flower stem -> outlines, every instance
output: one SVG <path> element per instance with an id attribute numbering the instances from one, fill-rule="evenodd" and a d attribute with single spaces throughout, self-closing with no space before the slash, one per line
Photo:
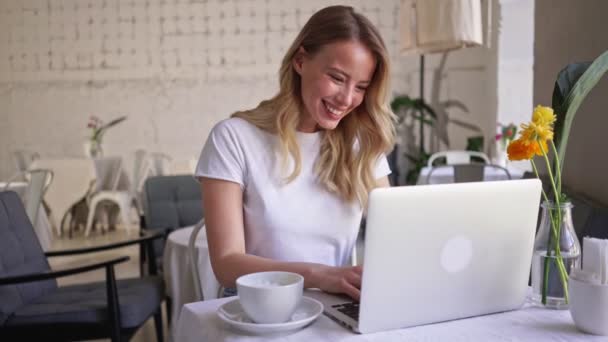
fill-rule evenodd
<path id="1" fill-rule="evenodd" d="M 542 304 L 546 305 L 547 303 L 546 299 L 547 299 L 548 286 L 549 272 L 549 252 L 547 249 L 545 257 L 543 261 L 543 281 L 541 291 L 541 300 Z M 531 164 L 536 175 L 539 179 L 539 173 L 533 159 L 530 159 Z M 551 235 L 555 233 L 553 227 L 551 227 L 551 233 L 548 237 L 548 246 L 552 245 L 551 244 Z M 546 193 L 542 188 L 542 194 L 544 198 L 545 202 L 549 203 L 549 199 Z M 548 215 L 552 216 L 551 210 Z"/>
<path id="2" fill-rule="evenodd" d="M 555 205 L 557 213 L 556 218 L 552 215 L 550 221 L 555 234 L 556 239 L 554 240 L 553 245 L 552 252 L 555 252 L 555 257 L 563 288 L 565 301 L 567 303 L 569 302 L 568 285 L 568 281 L 567 274 L 561 253 L 560 247 L 561 225 L 561 211 L 560 194 L 557 189 L 548 156 L 541 143 L 540 139 L 537 138 L 537 142 L 540 148 L 544 158 L 552 187 L 555 195 Z M 551 248 L 551 243 L 549 243 L 549 248 Z"/>

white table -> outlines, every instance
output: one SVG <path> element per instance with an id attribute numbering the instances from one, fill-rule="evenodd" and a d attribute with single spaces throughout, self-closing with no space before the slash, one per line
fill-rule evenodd
<path id="1" fill-rule="evenodd" d="M 449 183 L 453 182 L 453 168 L 446 167 L 446 168 L 435 169 L 431 176 L 432 179 L 430 183 L 435 184 Z M 504 172 L 491 168 L 486 168 L 484 175 L 484 181 L 492 181 L 507 180 L 508 178 Z M 418 185 L 427 184 L 427 177 L 431 169 L 429 166 L 422 168 L 419 176 L 417 182 Z M 507 167 L 512 179 L 521 179 L 525 171 L 516 167 L 508 166 Z"/>
<path id="2" fill-rule="evenodd" d="M 171 298 L 172 302 L 172 306 L 171 310 L 173 323 L 177 321 L 183 305 L 197 300 L 194 284 L 194 277 L 191 271 L 192 263 L 188 250 L 188 242 L 194 227 L 185 227 L 177 230 L 171 233 L 167 239 L 163 254 L 163 271 L 168 294 Z M 220 286 L 213 273 L 210 262 L 206 237 L 204 228 L 199 232 L 195 244 L 198 254 L 196 262 L 199 272 L 199 279 L 205 299 L 213 299 L 217 298 L 217 293 Z M 175 323 L 171 326 L 175 328 Z"/>
<path id="3" fill-rule="evenodd" d="M 37 215 L 36 222 L 32 222 L 34 229 L 43 250 L 47 252 L 50 248 L 52 237 L 51 230 L 51 226 L 47 215 L 41 202 L 41 204 Z M 24 203 L 25 200 L 25 194 L 28 184 L 25 182 L 10 182 L 6 190 L 16 192 Z M 6 187 L 7 183 L 3 182 L 0 182 L 0 191 Z"/>
<path id="4" fill-rule="evenodd" d="M 284 335 L 272 336 L 259 336 L 245 335 L 229 327 L 215 315 L 217 308 L 233 297 L 188 304 L 183 307 L 176 329 L 176 342 L 215 341 L 302 341 L 306 342 L 317 341 L 377 341 L 381 342 L 390 341 L 584 341 L 608 341 L 608 337 L 602 337 L 584 334 L 576 329 L 568 311 L 558 311 L 526 306 L 520 310 L 503 313 L 397 330 L 363 335 L 356 334 L 339 325 L 327 317 L 322 315 L 311 325 L 301 330 Z"/>

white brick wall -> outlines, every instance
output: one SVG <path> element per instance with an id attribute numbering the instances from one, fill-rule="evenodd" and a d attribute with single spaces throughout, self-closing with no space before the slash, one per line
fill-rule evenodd
<path id="1" fill-rule="evenodd" d="M 224 80 L 241 80 L 248 66 L 263 70 L 257 76 L 267 79 L 275 76 L 278 61 L 301 26 L 315 10 L 326 5 L 329 1 L 314 1 L 305 6 L 294 0 L 285 1 L 245 0 L 203 0 L 195 1 L 173 0 L 5 0 L 0 3 L 0 27 L 2 48 L 0 54 L 0 82 L 47 81 L 113 79 L 148 79 L 160 76 L 171 78 L 193 78 L 205 81 L 215 81 L 218 72 Z M 361 4 L 361 8 L 384 32 L 393 55 L 396 43 L 395 36 L 398 0 L 380 1 L 346 1 L 351 4 Z M 210 69 L 216 70 L 213 74 L 209 74 Z"/>
<path id="2" fill-rule="evenodd" d="M 399 0 L 302 1 L 292 0 L 0 0 L 0 179 L 6 178 L 14 170 L 9 152 L 18 148 L 34 149 L 44 156 L 82 156 L 82 144 L 88 132 L 85 127 L 90 115 L 96 115 L 107 121 L 120 115 L 128 115 L 128 121 L 110 130 L 104 141 L 105 153 L 127 155 L 139 147 L 166 152 L 177 158 L 188 158 L 198 154 L 212 125 L 236 110 L 251 107 L 276 92 L 278 67 L 284 52 L 301 27 L 314 11 L 331 4 L 339 3 L 352 5 L 368 16 L 379 28 L 389 48 L 393 61 L 394 91 L 418 94 L 418 57 L 399 57 L 397 50 Z M 496 103 L 483 95 L 494 90 L 483 88 L 483 80 L 497 71 L 487 67 L 495 57 L 496 51 L 473 50 L 451 53 L 441 93 L 465 102 L 472 112 L 463 119 L 477 122 L 491 136 L 494 131 Z M 453 147 L 464 148 L 467 133 L 454 130 Z M 431 55 L 427 60 L 427 84 L 439 58 Z M 450 79 L 465 79 L 475 86 L 461 87 Z"/>

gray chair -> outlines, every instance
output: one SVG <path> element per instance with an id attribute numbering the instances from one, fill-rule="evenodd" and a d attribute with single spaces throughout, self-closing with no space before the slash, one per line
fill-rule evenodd
<path id="1" fill-rule="evenodd" d="M 176 229 L 194 225 L 203 218 L 202 200 L 199 183 L 194 179 L 192 175 L 172 175 L 170 176 L 156 176 L 148 178 L 144 184 L 144 217 L 145 225 L 141 227 L 147 231 L 155 231 L 171 229 Z M 155 242 L 155 257 L 160 258 L 162 255 L 164 244 L 160 241 Z"/>
<path id="2" fill-rule="evenodd" d="M 504 179 L 508 180 L 512 179 L 510 172 L 505 168 L 497 165 L 489 164 L 456 164 L 454 165 L 445 165 L 432 167 L 427 175 L 426 184 L 432 184 L 432 176 L 434 172 L 443 169 L 452 169 L 453 178 L 449 181 L 443 182 L 441 183 L 455 183 L 472 182 L 485 181 L 485 173 L 489 170 L 495 170 L 500 173 L 504 173 Z"/>
<path id="3" fill-rule="evenodd" d="M 191 175 L 170 175 L 166 176 L 156 176 L 147 178 L 144 184 L 143 194 L 144 214 L 141 224 L 142 232 L 162 232 L 166 236 L 173 230 L 194 225 L 203 218 L 202 199 L 199 183 Z M 165 241 L 155 241 L 152 251 L 146 252 L 140 247 L 140 271 L 143 275 L 145 268 L 145 263 L 152 259 L 159 265 L 162 265 L 162 258 Z M 171 313 L 171 298 L 166 296 L 167 313 Z M 171 321 L 170 315 L 167 321 Z"/>
<path id="4" fill-rule="evenodd" d="M 43 253 L 42 249 L 20 199 L 14 191 L 0 192 L 0 341 L 65 340 L 97 339 L 110 337 L 114 341 L 128 340 L 144 322 L 153 316 L 156 328 L 157 340 L 163 341 L 161 306 L 164 285 L 161 278 L 154 276 L 142 278 L 116 280 L 114 265 L 129 260 L 127 256 L 62 270 L 51 270 L 46 257 L 91 253 L 145 242 L 151 250 L 153 240 L 163 236 L 160 234 L 103 246 Z M 92 271 L 97 269 L 105 269 L 106 281 L 58 287 L 56 278 Z M 155 264 L 151 263 L 148 271 L 152 274 L 156 273 Z"/>

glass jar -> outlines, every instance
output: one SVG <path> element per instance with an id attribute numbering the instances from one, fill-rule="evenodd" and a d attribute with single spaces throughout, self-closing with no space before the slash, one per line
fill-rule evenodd
<path id="1" fill-rule="evenodd" d="M 546 201 L 541 204 L 542 216 L 535 240 L 531 271 L 532 291 L 532 301 L 544 307 L 556 309 L 568 309 L 568 278 L 572 269 L 580 267 L 581 248 L 572 221 L 571 210 L 573 206 L 570 202 L 560 203 L 559 208 L 555 203 Z"/>

